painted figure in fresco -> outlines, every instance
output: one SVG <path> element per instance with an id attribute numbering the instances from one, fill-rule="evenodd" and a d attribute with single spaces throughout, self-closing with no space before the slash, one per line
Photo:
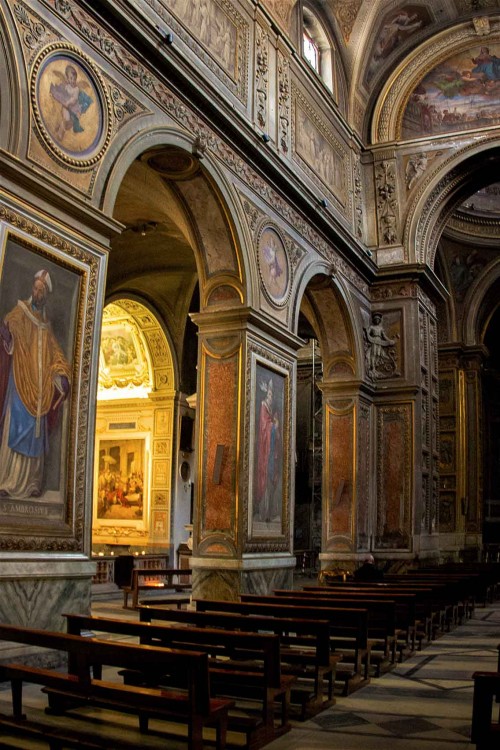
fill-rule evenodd
<path id="1" fill-rule="evenodd" d="M 84 80 L 79 80 L 76 68 L 72 65 L 68 64 L 66 67 L 64 76 L 56 71 L 56 73 L 61 79 L 60 83 L 54 84 L 53 82 L 50 87 L 50 94 L 61 106 L 61 118 L 55 129 L 56 137 L 61 143 L 64 139 L 66 131 L 72 128 L 74 133 L 80 133 L 84 131 L 80 121 L 81 116 L 87 111 L 93 101 L 91 97 L 82 89 L 88 85 Z"/>
<path id="2" fill-rule="evenodd" d="M 267 264 L 268 273 L 267 278 L 269 287 L 271 291 L 277 293 L 281 285 L 279 278 L 283 274 L 283 269 L 279 261 L 277 254 L 277 248 L 275 238 L 269 238 L 263 246 L 262 251 Z"/>
<path id="3" fill-rule="evenodd" d="M 275 497 L 275 491 L 279 476 L 279 452 L 280 426 L 277 412 L 273 410 L 273 393 L 274 387 L 272 377 L 266 382 L 261 382 L 260 389 L 266 393 L 261 403 L 258 430 L 257 475 L 257 482 L 258 516 L 260 521 L 269 522 L 279 513 Z"/>
<path id="4" fill-rule="evenodd" d="M 39 497 L 43 491 L 44 465 L 49 448 L 49 431 L 55 424 L 58 410 L 69 394 L 70 384 L 70 367 L 56 339 L 46 315 L 46 301 L 53 288 L 49 272 L 41 269 L 34 276 L 31 295 L 27 300 L 20 300 L 0 325 L 0 346 L 1 350 L 0 369 L 7 378 L 7 386 L 1 410 L 0 433 L 0 495 L 15 498 Z"/>
<path id="5" fill-rule="evenodd" d="M 421 27 L 423 22 L 416 13 L 411 15 L 407 11 L 403 10 L 382 27 L 374 51 L 374 59 L 377 61 L 385 58 L 395 49 L 405 36 L 410 34 Z"/>
<path id="6" fill-rule="evenodd" d="M 368 346 L 367 351 L 368 372 L 373 378 L 377 373 L 377 371 L 382 361 L 387 359 L 386 349 L 394 345 L 395 341 L 391 339 L 386 335 L 382 323 L 382 315 L 379 313 L 375 313 L 372 318 L 372 324 L 365 329 L 365 333 Z"/>
<path id="7" fill-rule="evenodd" d="M 472 74 L 482 74 L 484 78 L 490 81 L 496 81 L 500 79 L 500 59 L 495 55 L 491 55 L 488 47 L 481 47 L 479 56 L 471 59 L 475 66 L 472 70 Z"/>

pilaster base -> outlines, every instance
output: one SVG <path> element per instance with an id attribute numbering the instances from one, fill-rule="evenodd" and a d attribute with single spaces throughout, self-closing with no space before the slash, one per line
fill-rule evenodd
<path id="1" fill-rule="evenodd" d="M 292 588 L 295 559 L 292 555 L 275 555 L 271 556 L 246 557 L 241 560 L 195 558 L 191 558 L 192 574 L 192 599 L 216 599 L 234 601 L 243 593 L 269 594 L 276 588 Z"/>

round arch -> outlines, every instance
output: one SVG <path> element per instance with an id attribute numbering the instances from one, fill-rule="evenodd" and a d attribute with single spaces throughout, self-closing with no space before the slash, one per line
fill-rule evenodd
<path id="1" fill-rule="evenodd" d="M 403 244 L 410 259 L 433 268 L 439 240 L 446 224 L 455 208 L 477 190 L 496 181 L 500 162 L 500 138 L 496 136 L 485 140 L 478 144 L 469 145 L 439 164 L 427 177 L 408 208 L 403 235 Z"/>
<path id="2" fill-rule="evenodd" d="M 308 289 L 314 300 L 310 299 L 306 303 L 310 308 L 310 313 L 314 318 L 325 367 L 325 375 L 331 378 L 363 378 L 363 353 L 362 324 L 359 308 L 353 301 L 339 276 L 331 265 L 325 262 L 318 262 L 308 266 L 297 285 L 295 295 L 293 329 L 297 333 L 300 312 L 307 297 Z"/>
<path id="3" fill-rule="evenodd" d="M 193 137 L 174 128 L 153 126 L 135 134 L 105 159 L 111 164 L 95 185 L 102 210 L 112 216 L 120 187 L 132 163 L 164 150 L 175 149 L 193 164 L 191 179 L 181 175 L 177 181 L 171 174 L 167 176 L 178 188 L 180 200 L 189 211 L 191 224 L 189 241 L 195 252 L 195 259 L 202 289 L 201 306 L 211 306 L 222 303 L 234 305 L 251 304 L 258 298 L 258 282 L 256 273 L 249 266 L 249 259 L 254 256 L 249 250 L 251 239 L 241 202 L 227 177 L 209 151 L 201 148 Z M 220 257 L 220 239 L 222 234 L 226 237 L 231 257 L 227 254 L 225 258 Z M 196 190 L 187 188 L 188 183 L 197 182 Z M 221 295 L 217 294 L 216 290 L 221 288 L 226 291 Z M 195 198 L 201 204 L 197 210 Z"/>
<path id="4" fill-rule="evenodd" d="M 9 24 L 10 13 L 0 13 L 0 90 L 2 94 L 0 104 L 0 129 L 1 139 L 0 146 L 7 152 L 24 157 L 27 150 L 28 128 L 19 127 L 19 122 L 29 122 L 29 83 L 25 78 L 16 60 L 22 60 L 23 57 L 16 30 L 12 23 Z"/>
<path id="5" fill-rule="evenodd" d="M 94 551 L 111 551 L 126 546 L 132 551 L 157 550 L 170 554 L 173 534 L 174 507 L 173 476 L 175 423 L 176 369 L 169 340 L 155 312 L 143 299 L 121 296 L 108 301 L 104 309 L 99 358 L 99 373 L 96 421 L 92 538 Z"/>

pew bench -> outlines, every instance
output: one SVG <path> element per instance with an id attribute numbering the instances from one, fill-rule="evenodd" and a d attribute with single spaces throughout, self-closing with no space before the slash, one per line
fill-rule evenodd
<path id="1" fill-rule="evenodd" d="M 266 615 L 274 617 L 289 617 L 303 619 L 325 619 L 329 622 L 331 650 L 342 654 L 342 660 L 338 662 L 336 672 L 336 682 L 343 682 L 343 695 L 347 695 L 370 682 L 370 645 L 368 639 L 368 611 L 364 609 L 304 606 L 269 603 L 224 601 L 201 599 L 195 601 L 197 610 L 203 611 L 230 612 L 248 615 Z"/>
<path id="2" fill-rule="evenodd" d="M 374 676 L 378 677 L 395 667 L 396 661 L 397 634 L 396 629 L 396 605 L 394 600 L 388 598 L 378 599 L 371 597 L 332 597 L 327 595 L 315 594 L 302 590 L 276 589 L 273 594 L 276 600 L 302 605 L 306 604 L 311 607 L 320 606 L 326 606 L 367 609 L 369 613 L 368 630 L 368 636 L 371 647 L 370 665 Z M 273 600 L 271 596 L 265 597 L 243 594 L 241 597 L 242 601 L 258 601 Z"/>
<path id="3" fill-rule="evenodd" d="M 123 608 L 128 608 L 129 596 L 132 600 L 132 608 L 136 610 L 139 605 L 140 591 L 154 595 L 155 603 L 176 603 L 177 607 L 190 602 L 190 596 L 182 596 L 181 593 L 191 592 L 191 569 L 167 568 L 150 569 L 146 568 L 133 568 L 131 575 L 131 584 L 122 588 L 124 599 Z M 165 597 L 166 592 L 181 595 L 176 597 Z"/>
<path id="4" fill-rule="evenodd" d="M 67 659 L 68 671 L 61 671 L 15 663 L 0 665 L 0 681 L 11 681 L 13 718 L 17 721 L 27 721 L 23 709 L 23 683 L 40 684 L 48 697 L 48 712 L 57 714 L 84 706 L 93 706 L 138 715 L 140 732 L 147 732 L 151 717 L 171 722 L 187 724 L 188 750 L 203 750 L 203 728 L 216 727 L 216 750 L 225 750 L 229 709 L 234 707 L 234 700 L 214 698 L 210 695 L 208 655 L 200 651 L 172 649 L 96 640 L 76 635 L 33 629 L 19 626 L 0 624 L 0 640 L 35 646 L 64 654 Z M 184 676 L 182 688 L 162 689 L 128 685 L 94 677 L 93 671 L 94 665 L 131 669 L 136 668 L 138 663 L 145 669 L 161 668 L 165 671 Z"/>
<path id="5" fill-rule="evenodd" d="M 471 733 L 471 742 L 476 745 L 477 750 L 496 750 L 500 745 L 500 720 L 494 721 L 493 716 L 493 699 L 500 703 L 500 672 L 483 672 L 478 671 L 472 675 L 474 682 L 473 707 Z"/>
<path id="6" fill-rule="evenodd" d="M 132 636 L 142 644 L 179 649 L 188 649 L 205 652 L 208 656 L 210 684 L 213 694 L 233 698 L 236 702 L 236 711 L 228 714 L 228 730 L 245 735 L 246 748 L 257 748 L 290 730 L 289 716 L 290 692 L 296 677 L 280 674 L 280 644 L 278 636 L 271 633 L 252 633 L 211 628 L 186 627 L 173 623 L 169 626 L 104 617 L 73 614 L 66 614 L 68 632 L 75 635 L 104 633 L 120 636 Z M 133 668 L 124 669 L 120 672 L 126 684 L 148 687 L 177 687 L 176 675 L 164 673 L 160 664 L 146 667 L 138 664 Z M 238 701 L 251 705 L 244 710 L 238 705 Z M 275 722 L 275 706 L 279 707 L 278 722 Z"/>
<path id="7" fill-rule="evenodd" d="M 295 675 L 299 681 L 291 690 L 291 707 L 301 720 L 311 717 L 335 703 L 333 692 L 337 664 L 342 658 L 341 654 L 330 652 L 330 628 L 328 620 L 311 620 L 263 615 L 242 616 L 238 613 L 191 610 L 175 610 L 145 605 L 139 608 L 140 622 L 163 622 L 247 632 L 269 632 L 279 636 L 282 673 Z"/>

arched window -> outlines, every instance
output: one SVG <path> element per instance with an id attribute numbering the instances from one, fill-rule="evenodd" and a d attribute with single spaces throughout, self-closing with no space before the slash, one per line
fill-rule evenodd
<path id="1" fill-rule="evenodd" d="M 303 56 L 320 77 L 329 90 L 334 94 L 333 77 L 333 49 L 324 27 L 318 18 L 309 7 L 303 7 L 303 15 L 302 34 Z"/>

